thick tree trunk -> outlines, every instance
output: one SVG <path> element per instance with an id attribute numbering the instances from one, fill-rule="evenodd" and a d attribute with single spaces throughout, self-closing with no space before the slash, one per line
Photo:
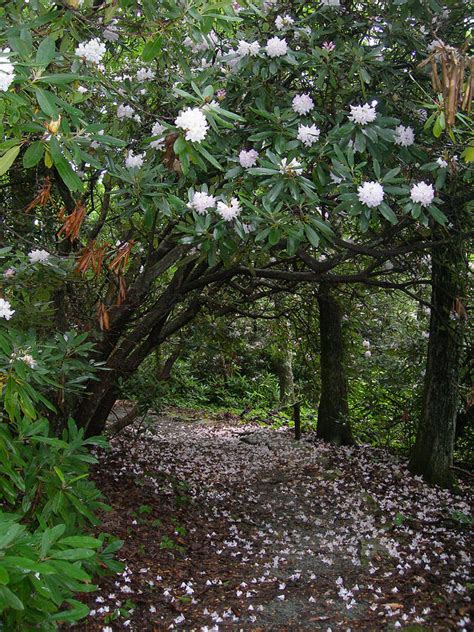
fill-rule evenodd
<path id="1" fill-rule="evenodd" d="M 344 363 L 344 350 L 341 309 L 338 303 L 327 286 L 321 284 L 318 296 L 321 352 L 320 358 L 321 374 L 321 394 L 318 412 L 317 436 L 323 439 L 339 445 L 349 445 L 354 443 L 350 426 L 346 375 Z"/>
<path id="2" fill-rule="evenodd" d="M 459 396 L 459 376 L 462 348 L 464 314 L 463 301 L 464 269 L 462 241 L 434 246 L 432 250 L 432 287 L 430 332 L 424 388 L 423 409 L 410 462 L 410 468 L 413 473 L 422 475 L 428 482 L 445 487 L 451 487 L 455 479 L 451 471 Z M 433 237 L 442 238 L 442 232 L 437 229 Z"/>

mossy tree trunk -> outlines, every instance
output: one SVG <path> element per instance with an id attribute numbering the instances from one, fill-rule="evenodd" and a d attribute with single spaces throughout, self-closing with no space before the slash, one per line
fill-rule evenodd
<path id="1" fill-rule="evenodd" d="M 328 286 L 321 284 L 318 296 L 320 336 L 321 393 L 318 412 L 317 436 L 323 439 L 339 445 L 349 445 L 354 443 L 349 420 L 348 390 L 345 366 L 343 333 L 342 326 L 342 311 L 337 300 Z"/>
<path id="2" fill-rule="evenodd" d="M 426 481 L 445 487 L 451 487 L 454 481 L 452 467 L 454 444 L 459 398 L 459 382 L 465 314 L 463 303 L 463 299 L 466 270 L 464 260 L 462 239 L 437 245 L 432 247 L 432 286 L 430 332 L 425 378 L 422 413 L 410 462 L 411 471 L 424 477 Z M 433 234 L 434 239 L 442 240 L 447 235 L 437 228 Z M 447 213 L 450 221 L 455 222 L 457 213 L 452 206 Z"/>

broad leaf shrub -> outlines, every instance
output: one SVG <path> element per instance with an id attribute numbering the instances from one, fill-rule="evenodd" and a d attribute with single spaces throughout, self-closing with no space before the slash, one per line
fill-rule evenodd
<path id="1" fill-rule="evenodd" d="M 59 437 L 53 435 L 51 429 L 56 407 L 43 393 L 57 391 L 57 376 L 62 376 L 61 388 L 65 391 L 76 388 L 75 370 L 80 367 L 85 374 L 91 367 L 80 360 L 80 345 L 85 343 L 72 333 L 61 336 L 63 343 L 68 347 L 58 370 L 56 356 L 62 351 L 58 341 L 41 342 L 29 334 L 29 346 L 25 347 L 26 335 L 9 328 L 0 331 L 0 377 L 2 409 L 0 415 L 0 598 L 0 630 L 56 629 L 59 622 L 72 622 L 80 620 L 88 614 L 88 607 L 74 598 L 75 593 L 94 591 L 93 577 L 108 571 L 118 571 L 122 566 L 112 558 L 122 543 L 105 534 L 92 538 L 88 533 L 92 525 L 99 525 L 94 512 L 107 509 L 96 486 L 88 478 L 90 465 L 96 461 L 89 448 L 106 446 L 105 441 L 99 437 L 84 439 L 84 432 L 70 419 Z M 68 374 L 71 383 L 63 379 Z"/>

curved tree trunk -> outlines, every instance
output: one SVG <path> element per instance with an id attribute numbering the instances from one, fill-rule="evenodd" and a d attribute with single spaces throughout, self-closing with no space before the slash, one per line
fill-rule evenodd
<path id="1" fill-rule="evenodd" d="M 452 464 L 457 413 L 459 397 L 459 380 L 465 312 L 462 303 L 465 268 L 464 267 L 462 242 L 460 241 L 435 246 L 432 250 L 432 287 L 430 332 L 424 388 L 423 409 L 410 462 L 410 468 L 413 473 L 422 475 L 428 482 L 445 487 L 453 486 L 454 478 L 451 468 Z M 442 238 L 443 234 L 438 229 L 434 234 L 435 238 Z"/>
<path id="2" fill-rule="evenodd" d="M 354 443 L 350 426 L 346 376 L 344 362 L 344 350 L 342 326 L 342 316 L 340 306 L 327 286 L 321 284 L 318 296 L 321 352 L 320 358 L 321 374 L 321 394 L 318 411 L 317 436 L 333 443 L 345 445 L 349 445 Z"/>

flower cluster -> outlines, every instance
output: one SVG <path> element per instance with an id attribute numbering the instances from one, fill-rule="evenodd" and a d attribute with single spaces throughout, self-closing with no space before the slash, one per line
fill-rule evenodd
<path id="1" fill-rule="evenodd" d="M 190 203 L 189 202 L 189 207 L 195 210 L 199 215 L 204 215 L 209 208 L 216 208 L 216 201 L 215 197 L 205 192 L 195 192 Z"/>
<path id="2" fill-rule="evenodd" d="M 15 70 L 13 65 L 10 61 L 8 54 L 10 52 L 9 49 L 5 49 L 0 52 L 0 91 L 7 91 L 14 80 L 15 76 Z"/>
<path id="3" fill-rule="evenodd" d="M 287 158 L 283 158 L 280 163 L 279 168 L 280 173 L 287 175 L 301 175 L 303 171 L 302 165 L 298 160 L 294 158 L 288 163 Z"/>
<path id="4" fill-rule="evenodd" d="M 182 129 L 186 132 L 185 136 L 186 140 L 198 143 L 205 139 L 209 127 L 205 116 L 199 108 L 190 108 L 188 107 L 176 118 L 175 123 L 176 127 Z"/>
<path id="5" fill-rule="evenodd" d="M 140 68 L 137 72 L 136 76 L 137 80 L 137 81 L 141 82 L 154 79 L 155 77 L 155 73 L 150 69 L 144 68 Z"/>
<path id="6" fill-rule="evenodd" d="M 288 51 L 288 47 L 287 43 L 285 39 L 281 39 L 277 37 L 272 37 L 274 38 L 269 39 L 265 47 L 266 53 L 269 57 L 273 58 L 282 56 L 286 55 Z"/>
<path id="7" fill-rule="evenodd" d="M 260 45 L 258 41 L 256 41 L 249 43 L 241 39 L 238 44 L 237 50 L 237 54 L 242 57 L 248 55 L 253 57 L 258 55 L 260 49 Z"/>
<path id="8" fill-rule="evenodd" d="M 351 121 L 360 125 L 364 126 L 369 123 L 374 121 L 376 118 L 376 110 L 374 106 L 367 103 L 363 105 L 350 106 L 351 113 L 348 117 Z"/>
<path id="9" fill-rule="evenodd" d="M 100 63 L 106 51 L 106 47 L 104 43 L 99 40 L 98 38 L 94 38 L 87 42 L 81 42 L 77 47 L 75 51 L 76 56 L 77 56 L 88 62 L 96 64 Z"/>
<path id="10" fill-rule="evenodd" d="M 221 201 L 217 203 L 217 211 L 225 221 L 230 221 L 236 218 L 241 212 L 241 208 L 238 199 L 234 197 L 235 198 L 231 198 L 229 205 Z"/>
<path id="11" fill-rule="evenodd" d="M 395 136 L 394 140 L 395 144 L 405 147 L 410 146 L 414 144 L 415 140 L 414 132 L 412 128 L 408 126 L 399 125 L 395 129 Z"/>
<path id="12" fill-rule="evenodd" d="M 129 169 L 139 168 L 143 167 L 145 155 L 144 153 L 140 154 L 133 154 L 133 151 L 130 150 L 127 155 L 125 162 L 125 166 Z"/>
<path id="13" fill-rule="evenodd" d="M 366 182 L 358 187 L 358 197 L 360 202 L 364 204 L 370 208 L 374 208 L 379 206 L 382 202 L 384 198 L 384 191 L 382 186 L 380 183 L 371 181 L 373 182 Z"/>
<path id="14" fill-rule="evenodd" d="M 158 138 L 150 142 L 150 146 L 154 149 L 161 150 L 164 148 L 164 139 L 163 135 L 166 128 L 161 123 L 157 122 L 153 126 L 151 131 L 151 135 Z"/>
<path id="15" fill-rule="evenodd" d="M 15 311 L 15 310 L 11 309 L 11 306 L 9 302 L 2 298 L 0 298 L 0 318 L 3 318 L 7 320 L 10 320 L 13 315 Z"/>
<path id="16" fill-rule="evenodd" d="M 418 183 L 413 185 L 410 192 L 410 195 L 412 202 L 420 204 L 422 207 L 426 207 L 430 205 L 434 199 L 435 193 L 432 184 L 427 184 L 423 181 Z"/>
<path id="17" fill-rule="evenodd" d="M 281 30 L 294 24 L 294 20 L 291 16 L 287 15 L 283 16 L 278 15 L 275 21 L 275 25 L 278 30 Z"/>
<path id="18" fill-rule="evenodd" d="M 310 112 L 314 107 L 314 103 L 310 96 L 306 94 L 296 95 L 292 102 L 292 108 L 297 114 L 304 115 Z"/>
<path id="19" fill-rule="evenodd" d="M 241 150 L 239 154 L 239 159 L 240 165 L 244 168 L 249 168 L 253 167 L 256 163 L 258 156 L 258 152 L 253 149 L 249 150 Z"/>
<path id="20" fill-rule="evenodd" d="M 314 124 L 310 126 L 303 125 L 299 125 L 297 139 L 305 145 L 305 146 L 310 147 L 319 140 L 320 134 L 320 129 Z"/>
<path id="21" fill-rule="evenodd" d="M 50 253 L 43 249 L 36 249 L 27 254 L 31 264 L 40 263 L 46 263 L 50 257 Z"/>
<path id="22" fill-rule="evenodd" d="M 123 104 L 120 104 L 117 108 L 117 116 L 119 120 L 129 119 L 133 118 L 135 113 L 133 108 L 131 106 Z"/>

